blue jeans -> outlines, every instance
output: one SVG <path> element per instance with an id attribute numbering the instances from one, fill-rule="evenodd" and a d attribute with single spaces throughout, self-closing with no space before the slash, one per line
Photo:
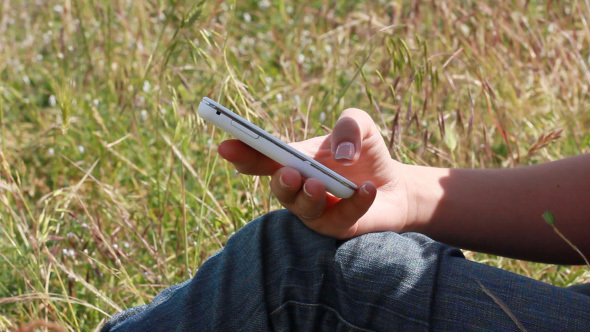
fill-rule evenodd
<path id="1" fill-rule="evenodd" d="M 590 331 L 590 297 L 568 289 L 556 287 L 499 269 L 466 260 L 459 250 L 434 241 L 420 234 L 410 233 L 400 235 L 390 232 L 368 234 L 346 241 L 340 241 L 320 235 L 310 230 L 288 211 L 276 211 L 251 222 L 231 237 L 224 249 L 206 261 L 192 279 L 164 290 L 147 305 L 129 309 L 115 316 L 103 327 L 103 331 L 322 331 L 518 331 L 520 326 L 530 331 Z"/>

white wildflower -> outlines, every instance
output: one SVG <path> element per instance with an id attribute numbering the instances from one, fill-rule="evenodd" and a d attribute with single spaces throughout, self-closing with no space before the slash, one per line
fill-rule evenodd
<path id="1" fill-rule="evenodd" d="M 271 4 L 269 0 L 262 0 L 258 2 L 258 6 L 261 8 L 266 8 L 270 7 Z"/>

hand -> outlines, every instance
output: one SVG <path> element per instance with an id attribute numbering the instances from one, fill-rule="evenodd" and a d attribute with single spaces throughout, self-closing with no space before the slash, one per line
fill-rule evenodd
<path id="1" fill-rule="evenodd" d="M 313 138 L 302 142 L 290 143 L 294 147 L 357 184 L 359 188 L 351 198 L 339 199 L 326 192 L 323 183 L 317 179 L 303 179 L 297 170 L 282 166 L 238 140 L 229 140 L 222 143 L 218 150 L 221 156 L 232 163 L 240 173 L 255 175 L 272 175 L 271 189 L 281 204 L 298 216 L 310 228 L 322 234 L 341 239 L 345 239 L 371 232 L 392 230 L 398 232 L 403 231 L 409 222 L 413 204 L 408 197 L 407 181 L 404 177 L 404 165 L 393 160 L 377 127 L 368 114 L 358 109 L 347 109 L 341 115 L 335 126 L 331 135 Z"/>

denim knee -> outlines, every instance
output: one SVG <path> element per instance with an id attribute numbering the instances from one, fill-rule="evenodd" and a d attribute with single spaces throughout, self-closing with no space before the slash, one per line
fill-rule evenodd
<path id="1" fill-rule="evenodd" d="M 288 245 L 276 243 L 265 249 L 275 253 L 263 264 L 268 268 L 265 277 L 267 282 L 265 288 L 271 295 L 267 297 L 267 304 L 271 314 L 271 323 L 277 330 L 296 329 L 323 330 L 327 325 L 336 330 L 409 330 L 416 331 L 429 329 L 431 309 L 440 260 L 446 257 L 463 257 L 460 251 L 437 242 L 419 234 L 399 234 L 388 232 L 367 234 L 345 241 L 339 241 L 316 234 L 306 227 L 292 215 L 288 224 L 279 232 L 274 228 L 273 233 L 290 238 Z M 280 257 L 276 262 L 272 257 Z"/>

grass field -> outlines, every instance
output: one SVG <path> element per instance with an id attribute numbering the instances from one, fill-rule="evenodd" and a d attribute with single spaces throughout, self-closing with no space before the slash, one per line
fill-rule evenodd
<path id="1" fill-rule="evenodd" d="M 63 331 L 95 331 L 118 310 L 147 303 L 162 289 L 190 278 L 208 256 L 222 248 L 228 237 L 252 218 L 279 207 L 269 191 L 266 178 L 240 176 L 214 152 L 224 135 L 206 124 L 195 114 L 202 96 L 214 98 L 289 142 L 329 132 L 340 111 L 350 106 L 367 110 L 380 126 L 393 156 L 406 163 L 450 167 L 505 168 L 553 160 L 590 151 L 590 4 L 586 1 L 339 1 L 277 1 L 100 0 L 4 0 L 0 6 L 0 330 L 10 330 L 29 323 Z M 550 266 L 467 252 L 467 257 L 561 286 L 590 280 L 587 267 Z"/>

